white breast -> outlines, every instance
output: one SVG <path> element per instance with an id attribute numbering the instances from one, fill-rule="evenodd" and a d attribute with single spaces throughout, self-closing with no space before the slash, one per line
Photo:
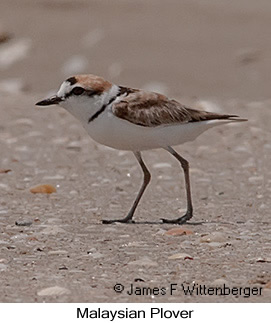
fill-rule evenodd
<path id="1" fill-rule="evenodd" d="M 139 151 L 158 148 L 164 148 L 168 146 L 174 146 L 182 144 L 186 142 L 195 140 L 199 135 L 208 129 L 220 124 L 223 124 L 231 122 L 230 120 L 213 120 L 170 125 L 151 127 L 138 126 L 128 121 L 119 118 L 113 115 L 110 109 L 108 109 L 98 116 L 99 117 L 88 124 L 83 125 L 90 136 L 99 143 L 116 149 L 122 150 Z"/>

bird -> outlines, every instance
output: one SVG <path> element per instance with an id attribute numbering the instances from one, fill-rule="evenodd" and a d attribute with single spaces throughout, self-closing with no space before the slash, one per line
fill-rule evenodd
<path id="1" fill-rule="evenodd" d="M 161 148 L 167 151 L 177 159 L 183 169 L 186 193 L 186 213 L 180 217 L 172 219 L 161 218 L 162 223 L 183 224 L 189 221 L 193 216 L 193 210 L 189 170 L 189 162 L 178 153 L 173 147 L 194 140 L 205 131 L 215 126 L 230 123 L 246 121 L 248 120 L 233 114 L 222 114 L 194 109 L 183 104 L 162 94 L 118 85 L 112 83 L 99 76 L 88 74 L 71 76 L 63 82 L 55 95 L 40 101 L 35 104 L 42 107 L 53 105 L 58 105 L 66 110 L 79 120 L 91 138 L 98 143 L 115 149 L 133 152 L 143 172 L 143 181 L 135 199 L 127 215 L 123 218 L 102 220 L 102 223 L 107 224 L 118 222 L 123 223 L 134 223 L 133 217 L 139 203 L 151 179 L 151 174 L 142 157 L 142 151 Z"/>

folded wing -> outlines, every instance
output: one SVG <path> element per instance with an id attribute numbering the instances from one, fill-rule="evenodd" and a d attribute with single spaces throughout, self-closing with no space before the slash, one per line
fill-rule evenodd
<path id="1" fill-rule="evenodd" d="M 152 127 L 181 123 L 197 122 L 201 121 L 219 119 L 226 119 L 235 120 L 236 115 L 226 115 L 192 109 L 174 100 L 170 100 L 165 96 L 157 93 L 128 89 L 126 93 L 122 88 L 124 95 L 119 102 L 113 104 L 112 109 L 113 114 L 118 117 L 140 126 Z M 236 119 L 236 121 L 241 121 L 241 119 Z"/>

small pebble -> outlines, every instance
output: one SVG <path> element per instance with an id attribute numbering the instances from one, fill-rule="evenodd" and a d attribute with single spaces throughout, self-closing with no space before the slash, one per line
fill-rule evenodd
<path id="1" fill-rule="evenodd" d="M 145 280 L 141 278 L 136 278 L 135 277 L 134 282 L 145 282 Z"/>
<path id="2" fill-rule="evenodd" d="M 128 243 L 121 245 L 124 247 L 139 247 L 144 245 L 143 242 L 139 241 L 131 241 L 133 242 L 128 242 Z"/>
<path id="3" fill-rule="evenodd" d="M 266 263 L 264 262 L 271 263 L 271 257 L 260 257 L 255 261 L 257 262 Z"/>
<path id="4" fill-rule="evenodd" d="M 15 222 L 15 225 L 20 226 L 28 226 L 32 225 L 33 222 L 29 220 L 19 220 Z"/>
<path id="5" fill-rule="evenodd" d="M 52 287 L 51 287 L 40 290 L 37 294 L 39 296 L 60 296 L 68 294 L 70 294 L 70 291 L 67 289 L 62 287 L 56 286 Z"/>
<path id="6" fill-rule="evenodd" d="M 153 166 L 153 168 L 158 169 L 164 168 L 168 168 L 172 167 L 171 164 L 167 163 L 155 163 Z"/>
<path id="7" fill-rule="evenodd" d="M 28 235 L 24 233 L 19 233 L 21 234 L 17 234 L 10 237 L 11 240 L 16 241 L 24 242 L 26 239 L 27 237 L 28 239 Z"/>
<path id="8" fill-rule="evenodd" d="M 147 267 L 154 267 L 158 266 L 158 263 L 153 261 L 147 257 L 144 257 L 138 260 L 129 262 L 128 265 L 140 266 Z"/>
<path id="9" fill-rule="evenodd" d="M 68 193 L 71 195 L 78 195 L 78 191 L 74 190 L 73 190 Z"/>
<path id="10" fill-rule="evenodd" d="M 224 233 L 218 232 L 214 232 L 203 236 L 200 240 L 200 242 L 206 243 L 215 242 L 226 242 L 227 240 L 227 238 Z"/>
<path id="11" fill-rule="evenodd" d="M 215 248 L 219 248 L 225 246 L 225 243 L 221 242 L 210 242 L 209 241 L 208 246 Z"/>
<path id="12" fill-rule="evenodd" d="M 44 185 L 40 185 L 30 188 L 30 192 L 34 194 L 40 193 L 43 194 L 51 194 L 56 192 L 56 188 L 54 186 L 47 184 L 42 184 Z"/>
<path id="13" fill-rule="evenodd" d="M 188 254 L 184 253 L 176 253 L 178 254 L 174 254 L 168 257 L 168 259 L 172 260 L 176 260 L 180 259 L 187 260 L 185 259 L 193 260 L 193 257 Z"/>
<path id="14" fill-rule="evenodd" d="M 81 151 L 82 147 L 80 146 L 82 145 L 81 142 L 77 141 L 72 141 L 74 142 L 70 142 L 66 147 L 66 149 L 74 151 Z"/>
<path id="15" fill-rule="evenodd" d="M 176 236 L 189 235 L 193 234 L 194 232 L 190 230 L 183 228 L 172 228 L 165 232 L 166 235 Z"/>
<path id="16" fill-rule="evenodd" d="M 89 255 L 94 259 L 98 259 L 104 257 L 104 255 L 98 252 L 93 252 L 95 253 L 88 252 Z"/>
<path id="17" fill-rule="evenodd" d="M 12 169 L 0 169 L 0 174 L 4 174 L 12 171 L 10 170 Z"/>
<path id="18" fill-rule="evenodd" d="M 48 255 L 66 255 L 68 252 L 64 250 L 50 250 L 52 251 L 48 251 Z"/>
<path id="19" fill-rule="evenodd" d="M 16 248 L 16 246 L 12 245 L 8 245 L 7 248 L 9 250 L 17 249 Z"/>

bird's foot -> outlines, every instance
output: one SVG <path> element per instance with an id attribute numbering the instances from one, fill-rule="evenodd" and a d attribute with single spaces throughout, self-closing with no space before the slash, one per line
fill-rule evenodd
<path id="1" fill-rule="evenodd" d="M 185 223 L 192 218 L 193 215 L 192 212 L 187 212 L 185 215 L 176 219 L 167 219 L 161 218 L 162 222 L 165 223 L 178 224 L 180 225 Z"/>
<path id="2" fill-rule="evenodd" d="M 125 218 L 123 219 L 118 219 L 106 220 L 102 220 L 102 224 L 106 224 L 119 223 L 134 223 L 136 222 L 131 219 L 127 219 Z"/>

